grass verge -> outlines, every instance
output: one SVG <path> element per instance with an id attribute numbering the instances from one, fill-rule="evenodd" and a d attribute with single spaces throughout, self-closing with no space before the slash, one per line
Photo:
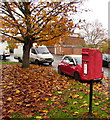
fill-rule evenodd
<path id="1" fill-rule="evenodd" d="M 70 87 L 66 90 L 58 90 L 54 91 L 54 94 L 49 98 L 47 98 L 46 105 L 47 106 L 40 109 L 36 112 L 36 116 L 28 117 L 29 120 L 31 120 L 38 119 L 38 120 L 42 119 L 47 118 L 50 120 L 70 120 L 74 119 L 81 120 L 89 120 L 90 116 L 89 118 L 89 87 L 86 87 L 86 84 L 84 85 L 78 82 L 70 85 Z M 104 95 L 103 93 L 99 93 L 98 91 L 94 91 L 93 95 L 92 110 L 93 114 L 92 119 L 97 120 L 104 120 L 106 117 L 106 120 L 109 120 L 109 112 L 110 108 L 109 103 L 110 105 L 109 98 Z M 21 114 L 21 118 L 19 113 L 17 114 L 12 114 L 12 117 L 18 119 L 16 118 L 24 119 L 22 120 L 27 119 L 23 117 L 22 118 L 23 114 Z M 45 102 L 44 103 L 45 105 Z"/>
<path id="2" fill-rule="evenodd" d="M 23 69 L 22 70 L 21 65 L 17 64 L 18 65 L 4 65 L 2 74 L 3 78 L 2 82 L 3 88 L 2 86 L 3 98 L 3 111 L 4 119 L 9 118 L 11 118 L 17 120 L 28 120 L 28 119 L 32 120 L 36 119 L 41 120 L 46 120 L 44 119 L 51 120 L 66 120 L 71 119 L 84 120 L 88 119 L 89 113 L 88 114 L 89 108 L 89 84 L 79 82 L 70 77 L 64 76 L 58 74 L 49 67 L 44 66 L 30 65 L 30 68 Z M 104 119 L 109 120 L 110 116 L 110 103 L 108 95 L 108 93 L 105 88 L 107 88 L 99 83 L 94 83 L 93 88 L 93 101 L 92 106 L 93 118 L 99 119 L 102 120 Z"/>
<path id="3" fill-rule="evenodd" d="M 0 65 L 5 64 L 18 64 L 18 62 L 0 62 Z"/>

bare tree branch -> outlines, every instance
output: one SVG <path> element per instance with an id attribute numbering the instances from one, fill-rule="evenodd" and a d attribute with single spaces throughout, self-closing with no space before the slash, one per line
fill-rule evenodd
<path id="1" fill-rule="evenodd" d="M 1 34 L 5 35 L 18 41 L 24 43 L 24 40 L 22 40 L 17 37 L 12 36 L 2 32 Z"/>

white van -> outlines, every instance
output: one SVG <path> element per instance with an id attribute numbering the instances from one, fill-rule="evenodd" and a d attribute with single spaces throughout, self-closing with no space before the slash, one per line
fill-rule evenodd
<path id="1" fill-rule="evenodd" d="M 7 41 L 3 42 L 0 42 L 0 59 L 7 59 L 5 58 L 10 56 L 10 50 L 9 50 Z"/>
<path id="2" fill-rule="evenodd" d="M 34 47 L 33 46 L 30 50 L 30 62 L 34 62 L 35 64 L 48 63 L 50 64 L 48 65 L 52 65 L 53 60 L 54 62 L 53 56 L 49 51 L 47 47 L 43 45 L 42 46 Z M 23 44 L 22 43 L 18 45 L 18 48 L 14 49 L 14 58 L 19 60 L 19 62 L 22 62 L 23 52 Z"/>

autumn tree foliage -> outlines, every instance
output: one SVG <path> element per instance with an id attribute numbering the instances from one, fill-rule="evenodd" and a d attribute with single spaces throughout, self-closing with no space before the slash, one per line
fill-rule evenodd
<path id="1" fill-rule="evenodd" d="M 108 51 L 109 46 L 107 37 L 106 39 L 104 39 L 98 42 L 98 46 L 102 53 L 107 53 Z"/>
<path id="2" fill-rule="evenodd" d="M 1 2 L 1 7 L 0 11 L 2 12 L 1 23 L 2 21 L 2 27 L 0 30 L 3 38 L 4 40 L 4 35 L 7 40 L 15 41 L 19 42 L 24 43 L 23 50 L 23 56 L 22 67 L 24 68 L 29 67 L 29 55 L 30 49 L 35 41 L 38 45 L 43 44 L 54 44 L 58 41 L 58 37 L 63 36 L 61 35 L 66 36 L 74 32 L 75 25 L 73 21 L 70 17 L 69 15 L 71 14 L 72 16 L 77 12 L 77 8 L 79 5 L 84 0 L 79 0 L 81 1 L 77 2 L 74 0 L 70 2 L 45 2 L 37 2 L 33 0 L 29 0 L 29 2 L 21 2 L 18 0 L 13 0 L 12 2 L 6 1 L 8 0 L 3 0 L 2 4 Z"/>

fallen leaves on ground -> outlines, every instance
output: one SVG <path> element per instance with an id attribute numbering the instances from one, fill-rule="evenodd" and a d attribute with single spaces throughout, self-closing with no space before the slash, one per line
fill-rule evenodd
<path id="1" fill-rule="evenodd" d="M 29 68 L 24 68 L 26 69 L 21 68 L 21 65 L 4 65 L 2 68 L 2 82 L 3 88 L 2 86 L 3 104 L 3 110 L 2 114 L 4 115 L 8 115 L 11 113 L 19 113 L 27 114 L 31 113 L 31 112 L 36 114 L 37 111 L 42 108 L 46 108 L 47 107 L 46 102 L 51 96 L 51 98 L 54 96 L 52 96 L 55 90 L 61 90 L 58 92 L 59 94 L 63 93 L 60 91 L 63 90 L 69 85 L 69 84 L 66 77 L 53 73 L 56 72 L 52 70 L 48 67 L 39 66 L 35 65 L 31 65 L 31 67 Z M 40 112 L 47 113 L 47 110 L 42 110 L 44 111 L 40 111 Z M 59 104 L 57 103 L 56 103 L 54 104 Z M 55 99 L 54 97 L 53 100 Z"/>
<path id="2" fill-rule="evenodd" d="M 35 116 L 36 119 L 46 118 L 50 118 L 47 116 L 48 112 L 52 111 L 56 106 L 60 109 L 61 109 L 63 113 L 65 113 L 69 112 L 69 110 L 65 110 L 65 106 L 69 106 L 68 100 L 64 99 L 65 98 L 61 96 L 64 94 L 66 95 L 70 98 L 68 99 L 72 99 L 76 100 L 71 104 L 73 105 L 77 105 L 78 103 L 77 99 L 81 100 L 82 99 L 89 94 L 89 90 L 85 88 L 89 88 L 90 85 L 86 83 L 81 83 L 71 78 L 57 74 L 56 71 L 52 70 L 52 68 L 44 66 L 31 65 L 30 68 L 21 68 L 21 64 L 16 64 L 18 65 L 3 65 L 2 68 L 2 74 L 1 72 L 2 79 L 2 83 L 0 83 L 1 86 L 2 84 L 2 101 L 3 99 L 2 108 L 2 115 L 6 117 L 11 117 L 8 115 L 15 113 L 23 113 L 17 116 L 19 117 L 23 116 L 26 117 L 30 117 Z M 94 90 L 104 93 L 106 96 L 107 101 L 109 93 L 108 95 L 107 87 L 102 84 L 98 83 L 94 83 Z M 99 106 L 101 104 L 98 100 L 102 100 L 101 96 L 98 96 L 94 94 L 93 99 L 96 100 L 95 106 Z M 88 105 L 87 101 L 83 101 L 79 108 L 87 107 Z M 109 107 L 106 105 L 101 108 L 102 111 L 106 110 L 106 113 L 109 114 L 109 113 L 106 109 Z M 80 114 L 80 113 L 76 111 L 71 113 L 74 116 L 76 116 Z M 83 92 L 85 96 L 79 95 L 78 92 Z M 47 103 L 48 99 L 52 101 L 51 105 Z M 70 87 L 70 85 L 74 86 L 78 86 L 78 88 Z M 108 79 L 106 79 L 106 83 L 108 83 Z M 39 115 L 35 115 L 38 111 Z M 66 90 L 65 94 L 62 92 Z M 53 113 L 54 115 L 57 111 Z M 57 90 L 57 94 L 55 93 Z M 101 102 L 105 102 L 104 100 Z M 72 93 L 69 92 L 72 91 Z M 70 108 L 73 109 L 73 107 Z"/>

